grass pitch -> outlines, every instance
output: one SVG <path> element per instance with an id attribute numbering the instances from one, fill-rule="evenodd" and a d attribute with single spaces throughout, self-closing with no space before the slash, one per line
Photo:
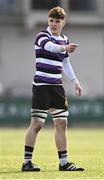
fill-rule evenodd
<path id="1" fill-rule="evenodd" d="M 33 162 L 35 162 L 41 168 L 41 172 L 21 172 L 21 166 L 23 161 L 24 147 L 24 142 L 26 131 L 26 129 L 0 129 L 0 179 L 61 179 L 86 179 L 104 179 L 104 129 L 69 129 L 68 132 L 68 147 L 69 159 L 73 162 L 85 168 L 85 172 L 59 172 L 58 169 L 58 158 L 54 140 L 54 130 L 52 129 L 43 129 L 39 134 L 34 152 Z"/>

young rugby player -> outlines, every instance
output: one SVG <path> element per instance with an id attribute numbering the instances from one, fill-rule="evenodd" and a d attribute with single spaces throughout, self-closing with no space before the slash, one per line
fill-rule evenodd
<path id="1" fill-rule="evenodd" d="M 67 37 L 63 34 L 61 32 L 65 24 L 66 16 L 64 9 L 58 6 L 53 8 L 49 11 L 48 18 L 48 25 L 47 29 L 42 31 L 37 34 L 35 42 L 36 66 L 36 70 L 33 83 L 32 107 L 31 112 L 31 122 L 28 130 L 26 136 L 25 143 L 24 162 L 22 166 L 22 171 L 40 171 L 40 168 L 32 163 L 32 158 L 34 147 L 38 133 L 44 125 L 47 114 L 49 110 L 52 116 L 55 128 L 55 141 L 58 153 L 59 161 L 59 171 L 83 171 L 83 168 L 77 166 L 68 159 L 67 150 L 67 140 L 66 135 L 67 127 L 68 107 L 67 100 L 62 83 L 62 71 L 66 72 L 65 73 L 74 85 L 75 89 L 75 93 L 80 97 L 82 93 L 82 89 L 78 80 L 77 79 L 69 60 L 69 54 L 75 51 L 78 44 L 70 43 Z"/>

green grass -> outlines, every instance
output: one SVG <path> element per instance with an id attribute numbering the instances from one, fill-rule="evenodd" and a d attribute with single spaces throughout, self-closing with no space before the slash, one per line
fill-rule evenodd
<path id="1" fill-rule="evenodd" d="M 71 179 L 104 179 L 104 129 L 69 129 L 68 132 L 68 151 L 70 156 L 69 157 L 73 162 L 85 168 L 85 172 L 59 172 L 58 169 L 58 158 L 54 140 L 54 130 L 52 129 L 43 129 L 39 134 L 34 152 L 33 162 L 34 161 L 41 168 L 41 172 L 33 172 L 25 173 L 20 171 L 23 160 L 24 148 L 24 142 L 26 131 L 26 129 L 0 129 L 0 179 Z"/>

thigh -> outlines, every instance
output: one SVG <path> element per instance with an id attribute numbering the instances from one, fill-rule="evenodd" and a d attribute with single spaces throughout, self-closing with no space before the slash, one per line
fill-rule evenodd
<path id="1" fill-rule="evenodd" d="M 68 105 L 67 98 L 65 94 L 65 92 L 63 86 L 54 86 L 52 90 L 53 97 L 51 98 L 53 99 L 52 102 L 52 107 L 56 109 L 66 109 L 67 110 L 68 109 Z"/>
<path id="2" fill-rule="evenodd" d="M 33 85 L 32 94 L 32 109 L 36 109 L 47 110 L 49 109 L 50 100 L 50 96 L 48 87 L 46 86 L 37 86 Z"/>

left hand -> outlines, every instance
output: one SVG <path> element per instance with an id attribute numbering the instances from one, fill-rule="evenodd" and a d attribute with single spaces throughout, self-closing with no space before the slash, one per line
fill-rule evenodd
<path id="1" fill-rule="evenodd" d="M 82 88 L 79 83 L 78 83 L 74 85 L 75 87 L 75 95 L 77 96 L 81 96 L 82 94 L 82 90 L 83 92 Z"/>

